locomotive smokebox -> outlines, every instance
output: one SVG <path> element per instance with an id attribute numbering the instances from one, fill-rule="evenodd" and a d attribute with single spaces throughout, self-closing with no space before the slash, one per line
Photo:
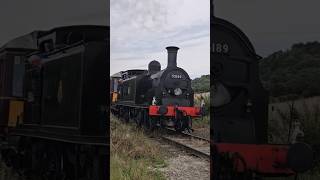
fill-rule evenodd
<path id="1" fill-rule="evenodd" d="M 170 47 L 166 47 L 166 48 L 168 52 L 168 63 L 167 68 L 177 67 L 177 53 L 179 49 L 178 47 L 172 46 L 168 46 Z"/>

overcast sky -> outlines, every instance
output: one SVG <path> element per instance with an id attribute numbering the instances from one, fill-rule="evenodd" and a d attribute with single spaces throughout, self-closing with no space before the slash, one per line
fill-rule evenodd
<path id="1" fill-rule="evenodd" d="M 282 49 L 289 49 L 293 43 L 301 42 L 316 41 L 320 41 L 320 22 L 318 19 L 320 16 L 320 0 L 307 0 L 303 1 L 293 0 L 268 0 L 264 1 L 252 0 L 215 0 L 215 15 L 230 21 L 239 27 L 247 35 L 254 45 L 258 54 L 262 56 L 265 56 Z"/>
<path id="2" fill-rule="evenodd" d="M 109 16 L 108 18 L 109 10 L 109 0 L 54 0 L 50 1 L 46 0 L 29 0 L 25 1 L 17 0 L 1 0 L 0 7 L 0 47 L 8 41 L 15 38 L 15 37 L 29 33 L 35 30 L 47 30 L 59 26 L 88 24 L 89 25 L 105 25 L 109 24 Z"/>
<path id="3" fill-rule="evenodd" d="M 165 47 L 170 46 L 177 46 L 180 48 L 177 61 L 178 66 L 184 68 L 189 74 L 191 78 L 198 77 L 205 74 L 209 74 L 210 52 L 210 29 L 209 25 L 210 5 L 210 0 L 111 0 L 111 17 L 110 21 L 111 25 L 111 54 L 110 73 L 112 74 L 123 70 L 132 69 L 147 69 L 148 63 L 152 60 L 158 60 L 161 64 L 163 70 L 167 65 L 167 53 Z"/>

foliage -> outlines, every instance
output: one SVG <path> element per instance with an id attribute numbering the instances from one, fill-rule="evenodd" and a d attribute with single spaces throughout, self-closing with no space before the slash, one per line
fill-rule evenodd
<path id="1" fill-rule="evenodd" d="M 199 117 L 201 118 L 194 118 L 193 121 L 193 127 L 196 128 L 210 128 L 210 115 L 205 115 L 207 116 L 203 116 L 203 118 Z"/>
<path id="2" fill-rule="evenodd" d="M 296 120 L 293 116 L 294 113 L 294 116 L 299 116 L 297 110 L 294 106 L 294 101 L 289 101 L 291 102 L 287 102 L 286 105 L 288 110 L 280 110 L 282 109 L 276 107 L 276 109 L 275 109 L 278 116 L 278 119 L 271 119 L 269 122 L 269 131 L 272 143 L 287 144 L 289 139 L 289 135 L 290 123 L 294 119 Z"/>
<path id="3" fill-rule="evenodd" d="M 310 144 L 320 145 L 320 102 L 312 103 L 313 100 L 318 100 L 315 98 L 311 98 L 298 101 L 292 101 L 286 102 L 287 108 L 285 109 L 278 107 L 274 104 L 276 112 L 278 115 L 276 119 L 271 119 L 269 123 L 269 130 L 272 135 L 278 139 L 274 141 L 277 143 L 287 143 L 288 137 L 289 127 L 290 121 L 297 122 L 301 122 L 301 127 L 304 132 L 304 141 Z"/>
<path id="4" fill-rule="evenodd" d="M 302 175 L 299 179 L 311 179 L 311 180 L 320 178 L 320 102 L 317 101 L 317 97 L 305 99 L 302 100 L 290 101 L 286 103 L 287 107 L 285 110 L 279 107 L 282 105 L 274 105 L 278 114 L 278 119 L 271 119 L 269 122 L 269 133 L 272 138 L 271 143 L 277 143 L 284 144 L 288 143 L 288 133 L 291 120 L 296 121 L 301 123 L 301 129 L 303 130 L 304 134 L 302 141 L 307 143 L 312 146 L 316 156 L 315 159 L 315 168 L 311 170 L 307 173 Z"/>
<path id="5" fill-rule="evenodd" d="M 196 78 L 192 80 L 191 84 L 193 89 L 195 93 L 199 93 L 208 92 L 210 91 L 210 75 L 203 75 L 199 78 Z"/>
<path id="6" fill-rule="evenodd" d="M 265 58 L 260 61 L 260 76 L 263 83 L 266 88 L 270 91 L 270 96 L 275 97 L 281 98 L 281 100 L 286 100 L 295 99 L 296 96 L 303 97 L 310 97 L 315 96 L 320 94 L 320 85 L 320 43 L 316 42 L 310 42 L 303 44 L 305 43 L 294 44 L 289 50 L 285 51 L 280 51 L 276 52 Z"/>
<path id="7" fill-rule="evenodd" d="M 203 115 L 210 115 L 210 94 L 203 94 L 202 97 L 204 98 L 205 105 L 204 108 L 205 114 Z M 194 103 L 196 107 L 197 106 L 200 107 L 201 101 L 200 97 L 202 96 L 200 94 L 199 96 L 198 96 L 194 99 Z"/>

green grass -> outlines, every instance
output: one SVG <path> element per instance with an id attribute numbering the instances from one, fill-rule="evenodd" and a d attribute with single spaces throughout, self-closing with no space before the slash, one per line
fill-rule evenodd
<path id="1" fill-rule="evenodd" d="M 194 104 L 195 106 L 200 107 L 201 101 L 200 97 L 202 96 L 204 98 L 205 106 L 204 110 L 205 110 L 204 116 L 202 119 L 201 117 L 197 118 L 193 118 L 193 128 L 210 128 L 210 93 L 207 92 L 207 93 L 195 95 Z"/>
<path id="2" fill-rule="evenodd" d="M 210 115 L 207 115 L 203 117 L 203 120 L 201 117 L 197 118 L 194 118 L 192 122 L 193 122 L 193 128 L 210 128 Z"/>
<path id="3" fill-rule="evenodd" d="M 146 137 L 142 131 L 134 127 L 120 122 L 113 117 L 111 117 L 111 167 L 111 176 L 110 176 L 112 180 L 160 180 L 165 179 L 161 172 L 158 169 L 166 166 L 163 153 L 161 151 L 156 145 L 152 143 L 148 137 Z"/>
<path id="4" fill-rule="evenodd" d="M 207 95 L 202 95 L 203 99 L 204 97 L 205 107 L 205 115 L 209 115 L 210 113 L 210 94 L 206 93 L 205 94 Z M 194 105 L 200 107 L 201 101 L 200 97 L 202 96 L 200 94 L 196 95 L 195 94 Z"/>

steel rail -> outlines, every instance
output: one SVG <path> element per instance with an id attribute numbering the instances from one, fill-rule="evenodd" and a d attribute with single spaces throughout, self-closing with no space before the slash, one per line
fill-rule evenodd
<path id="1" fill-rule="evenodd" d="M 200 150 L 190 146 L 190 145 L 183 143 L 177 141 L 172 138 L 171 138 L 163 135 L 159 136 L 168 143 L 169 143 L 186 151 L 192 154 L 202 158 L 209 159 L 210 159 L 210 152 L 209 154 L 204 152 Z M 210 145 L 208 141 L 205 142 L 208 142 L 209 149 L 210 147 Z M 187 138 L 189 138 L 188 136 Z"/>

